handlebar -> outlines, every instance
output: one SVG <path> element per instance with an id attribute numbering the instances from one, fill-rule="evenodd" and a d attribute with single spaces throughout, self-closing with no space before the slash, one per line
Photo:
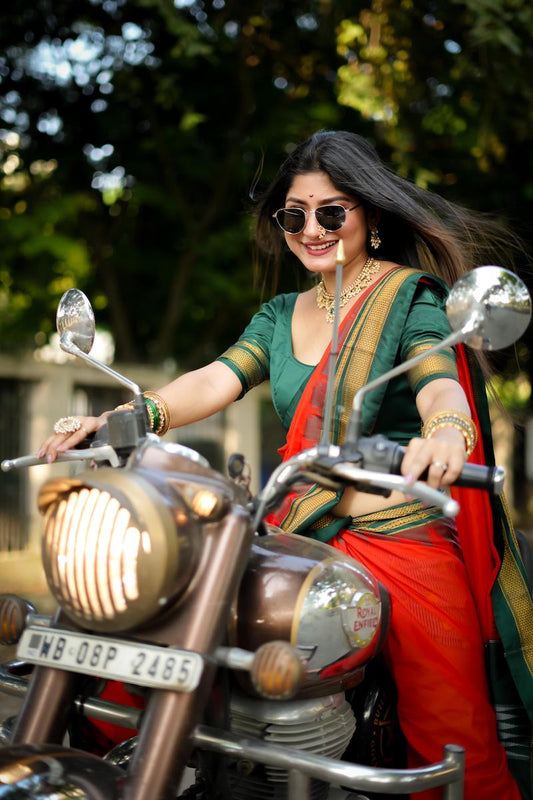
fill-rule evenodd
<path id="1" fill-rule="evenodd" d="M 145 439 L 147 435 L 144 412 L 139 413 L 137 409 L 125 409 L 110 413 L 106 421 L 96 432 L 88 434 L 82 442 L 75 448 L 58 453 L 54 463 L 59 463 L 67 461 L 108 461 L 112 467 L 119 467 L 122 462 L 121 457 L 130 453 Z M 46 464 L 47 460 L 32 454 L 13 459 L 6 459 L 0 463 L 0 469 L 5 472 L 15 469 Z"/>
<path id="2" fill-rule="evenodd" d="M 281 498 L 296 484 L 313 483 L 339 491 L 350 485 L 359 491 L 387 496 L 395 489 L 416 497 L 426 504 L 440 508 L 446 516 L 455 517 L 459 510 L 459 504 L 442 491 L 433 489 L 423 482 L 424 474 L 414 483 L 408 483 L 401 474 L 401 465 L 405 452 L 405 448 L 381 435 L 370 437 L 361 437 L 356 444 L 348 443 L 341 446 L 319 445 L 304 451 L 278 466 L 254 503 L 254 527 L 256 531 L 267 511 L 275 507 Z M 454 485 L 486 490 L 496 495 L 502 493 L 505 471 L 500 467 L 466 464 Z"/>
<path id="3" fill-rule="evenodd" d="M 459 509 L 458 504 L 443 492 L 433 489 L 423 482 L 427 475 L 421 475 L 419 480 L 412 484 L 407 482 L 401 474 L 401 465 L 405 452 L 405 448 L 381 435 L 370 437 L 361 437 L 356 444 L 349 442 L 341 446 L 320 445 L 301 452 L 275 469 L 263 490 L 252 504 L 254 515 L 254 528 L 257 530 L 267 510 L 274 507 L 281 498 L 297 483 L 315 483 L 336 490 L 345 488 L 348 484 L 360 491 L 389 496 L 393 490 L 398 490 L 418 498 L 427 504 L 441 508 L 446 516 L 455 516 Z M 505 474 L 502 467 L 466 464 L 454 485 L 486 490 L 497 496 L 502 492 Z M 121 465 L 119 453 L 109 444 L 96 445 L 84 450 L 77 449 L 65 451 L 57 457 L 57 462 L 81 460 L 108 461 L 114 468 Z M 47 463 L 45 459 L 31 455 L 1 462 L 1 469 L 6 472 L 17 468 Z"/>
<path id="4" fill-rule="evenodd" d="M 67 450 L 57 455 L 54 463 L 80 461 L 102 461 L 107 460 L 113 468 L 120 466 L 120 460 L 114 448 L 109 445 L 100 446 L 84 449 L 77 449 Z M 35 455 L 31 454 L 12 459 L 5 459 L 0 463 L 0 467 L 3 472 L 8 472 L 15 469 L 40 465 L 48 464 L 46 458 L 41 458 Z"/>
<path id="5" fill-rule="evenodd" d="M 362 437 L 357 444 L 357 453 L 367 469 L 397 475 L 401 475 L 401 466 L 405 452 L 405 448 L 381 435 L 370 437 Z M 455 486 L 485 490 L 494 495 L 502 494 L 505 475 L 505 471 L 502 467 L 465 463 L 459 476 L 454 482 Z M 351 445 L 343 445 L 340 450 L 347 456 L 347 460 L 354 460 L 354 454 L 351 450 Z M 427 477 L 427 470 L 419 476 L 423 482 Z"/>

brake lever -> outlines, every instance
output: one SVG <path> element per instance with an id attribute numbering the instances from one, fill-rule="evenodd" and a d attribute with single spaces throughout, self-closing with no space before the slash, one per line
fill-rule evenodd
<path id="1" fill-rule="evenodd" d="M 77 449 L 67 450 L 59 453 L 53 463 L 80 461 L 108 461 L 112 467 L 116 467 L 120 466 L 120 460 L 114 448 L 109 445 L 102 445 L 85 449 Z M 7 472 L 16 469 L 40 465 L 49 463 L 45 457 L 39 457 L 35 455 L 27 455 L 12 459 L 6 459 L 1 462 L 0 467 L 3 472 Z"/>
<path id="2" fill-rule="evenodd" d="M 333 473 L 345 481 L 349 481 L 351 485 L 363 492 L 368 491 L 368 487 L 379 489 L 385 489 L 389 491 L 397 490 L 416 497 L 429 506 L 435 506 L 441 509 L 444 515 L 448 517 L 455 517 L 459 511 L 459 504 L 450 497 L 439 490 L 434 489 L 423 482 L 417 481 L 413 483 L 408 483 L 403 475 L 394 475 L 362 469 L 347 462 L 337 463 L 332 468 Z"/>

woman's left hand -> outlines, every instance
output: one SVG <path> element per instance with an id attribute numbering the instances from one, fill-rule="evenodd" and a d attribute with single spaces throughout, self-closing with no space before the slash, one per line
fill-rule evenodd
<path id="1" fill-rule="evenodd" d="M 427 484 L 435 489 L 452 484 L 458 477 L 466 460 L 466 449 L 465 438 L 462 432 L 453 426 L 445 426 L 434 430 L 430 438 L 415 438 L 410 441 L 402 465 L 402 474 L 412 482 L 418 479 L 423 472 L 428 469 Z M 470 415 L 470 410 L 464 391 L 458 382 L 449 378 L 438 378 L 426 384 L 417 395 L 416 402 L 421 419 L 424 424 L 434 416 L 447 411 Z"/>
<path id="2" fill-rule="evenodd" d="M 402 473 L 410 482 L 414 482 L 427 468 L 428 474 L 426 481 L 430 486 L 437 489 L 451 484 L 458 478 L 466 459 L 465 440 L 461 432 L 449 427 L 435 432 L 430 439 L 416 438 L 412 439 L 406 449 L 406 454 L 403 460 L 401 469 Z"/>

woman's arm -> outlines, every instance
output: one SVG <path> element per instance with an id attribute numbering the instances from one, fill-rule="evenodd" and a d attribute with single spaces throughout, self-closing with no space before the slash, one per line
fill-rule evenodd
<path id="1" fill-rule="evenodd" d="M 196 370 L 183 374 L 170 383 L 156 391 L 167 403 L 170 413 L 170 427 L 175 428 L 198 421 L 212 415 L 225 408 L 238 398 L 242 391 L 241 383 L 235 373 L 226 365 L 218 360 L 208 365 Z"/>
<path id="2" fill-rule="evenodd" d="M 167 402 L 170 413 L 170 427 L 179 427 L 205 418 L 221 410 L 238 398 L 242 391 L 241 383 L 233 371 L 221 362 L 216 361 L 204 367 L 182 375 L 156 392 Z M 39 456 L 46 456 L 49 462 L 54 461 L 58 453 L 76 446 L 90 434 L 98 430 L 106 421 L 111 409 L 98 417 L 80 416 L 81 428 L 72 434 L 54 434 L 45 441 L 39 450 Z"/>

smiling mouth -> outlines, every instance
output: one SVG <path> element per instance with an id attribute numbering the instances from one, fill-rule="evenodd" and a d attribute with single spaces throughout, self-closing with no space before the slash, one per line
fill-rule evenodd
<path id="1" fill-rule="evenodd" d="M 325 250 L 329 249 L 337 244 L 337 240 L 318 244 L 314 244 L 308 243 L 304 246 L 309 250 L 321 252 Z"/>

